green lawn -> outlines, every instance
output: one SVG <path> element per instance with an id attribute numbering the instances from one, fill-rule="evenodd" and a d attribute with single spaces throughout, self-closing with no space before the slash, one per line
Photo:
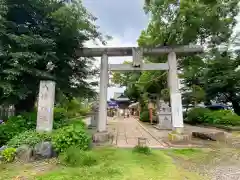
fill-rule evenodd
<path id="1" fill-rule="evenodd" d="M 88 167 L 76 167 L 72 168 L 59 165 L 53 160 L 50 162 L 42 162 L 31 164 L 20 165 L 16 163 L 8 165 L 3 165 L 0 168 L 0 179 L 9 180 L 15 179 L 19 179 L 24 177 L 28 180 L 29 179 L 44 180 L 111 180 L 152 180 L 179 180 L 190 179 L 194 180 L 207 179 L 202 177 L 201 177 L 196 173 L 187 171 L 175 163 L 170 154 L 177 156 L 189 156 L 185 154 L 197 154 L 200 152 L 193 150 L 173 151 L 169 151 L 153 150 L 151 155 L 146 155 L 137 153 L 133 153 L 131 149 L 100 148 L 94 149 L 94 153 L 99 157 L 98 163 L 96 165 Z"/>

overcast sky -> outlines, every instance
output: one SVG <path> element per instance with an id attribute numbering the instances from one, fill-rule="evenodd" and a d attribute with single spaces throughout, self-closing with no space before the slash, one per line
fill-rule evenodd
<path id="1" fill-rule="evenodd" d="M 121 46 L 137 46 L 137 40 L 142 30 L 146 28 L 148 23 L 148 17 L 144 14 L 143 8 L 144 0 L 87 0 L 83 0 L 84 5 L 94 16 L 98 18 L 97 23 L 100 27 L 100 31 L 105 34 L 114 37 L 111 41 L 108 42 L 107 46 L 111 47 L 116 46 L 114 47 Z M 126 60 L 130 60 L 131 57 L 114 57 L 109 59 L 109 63 L 119 64 Z M 110 87 L 112 88 L 108 88 L 108 99 L 114 95 L 114 92 L 122 92 L 125 90 L 122 88 Z M 91 43 L 88 43 L 88 46 L 95 46 Z M 97 64 L 101 64 L 99 58 Z"/>

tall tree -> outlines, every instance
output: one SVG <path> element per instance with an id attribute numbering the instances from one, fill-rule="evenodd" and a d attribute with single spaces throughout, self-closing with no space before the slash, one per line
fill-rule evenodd
<path id="1" fill-rule="evenodd" d="M 198 44 L 203 45 L 207 48 L 207 52 L 201 56 L 197 55 L 189 57 L 187 56 L 178 56 L 180 77 L 184 78 L 183 82 L 187 90 L 195 90 L 194 86 L 204 89 L 205 85 L 205 72 L 207 66 L 206 59 L 209 59 L 217 48 L 228 41 L 232 34 L 234 26 L 236 25 L 236 20 L 235 18 L 239 11 L 238 0 L 224 1 L 226 0 L 217 0 L 211 1 L 201 0 L 197 1 L 187 0 L 176 1 L 170 0 L 161 0 L 157 1 L 151 0 L 146 0 L 145 11 L 151 15 L 151 19 L 147 29 L 143 31 L 138 41 L 140 46 L 144 46 L 157 47 L 171 45 L 177 45 Z M 151 58 L 147 57 L 147 60 L 153 62 L 162 62 L 167 60 L 166 56 L 158 58 Z M 164 86 L 166 79 L 163 75 L 164 80 L 159 82 L 153 81 L 154 85 L 160 83 L 159 87 Z M 151 76 L 154 79 L 161 75 L 156 74 L 156 77 Z"/>
<path id="2" fill-rule="evenodd" d="M 0 61 L 0 97 L 2 102 L 5 101 L 15 104 L 17 112 L 26 111 L 30 111 L 33 109 L 37 94 L 40 80 L 48 79 L 56 81 L 56 86 L 57 90 L 61 91 L 68 96 L 72 96 L 77 93 L 80 96 L 93 95 L 94 92 L 91 87 L 91 83 L 87 83 L 85 80 L 97 72 L 91 68 L 93 60 L 76 56 L 75 52 L 77 48 L 82 47 L 85 41 L 99 39 L 104 42 L 102 36 L 98 31 L 96 26 L 93 23 L 95 17 L 88 13 L 82 5 L 80 0 L 76 0 L 69 4 L 64 1 L 50 0 L 20 0 L 16 1 L 6 0 L 2 0 L 0 7 L 0 43 L 1 48 Z"/>
<path id="3" fill-rule="evenodd" d="M 205 79 L 205 86 L 207 97 L 210 99 L 222 99 L 218 101 L 221 101 L 225 103 L 226 103 L 230 102 L 232 105 L 235 112 L 239 115 L 240 115 L 240 93 L 239 95 L 240 87 L 240 72 L 239 68 L 240 64 L 240 54 L 236 54 L 229 51 L 223 51 L 219 52 L 218 50 L 217 54 L 215 51 L 214 57 L 208 62 L 208 66 L 206 70 Z"/>

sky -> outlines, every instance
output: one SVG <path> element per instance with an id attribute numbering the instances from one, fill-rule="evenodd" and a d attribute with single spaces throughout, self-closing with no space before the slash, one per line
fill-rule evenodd
<path id="1" fill-rule="evenodd" d="M 137 46 L 137 40 L 142 30 L 147 29 L 148 22 L 148 18 L 145 14 L 143 10 L 144 0 L 87 0 L 83 0 L 83 4 L 91 14 L 92 14 L 99 19 L 96 22 L 97 25 L 100 26 L 100 30 L 103 34 L 111 36 L 112 40 L 108 41 L 107 47 L 130 46 Z M 120 64 L 126 60 L 131 60 L 131 57 L 109 57 L 109 63 L 116 64 Z M 110 87 L 108 90 L 108 99 L 114 96 L 114 92 L 124 92 L 124 88 Z M 86 45 L 89 47 L 97 47 L 93 43 L 89 42 Z M 96 63 L 99 67 L 100 63 L 100 59 L 98 58 Z"/>

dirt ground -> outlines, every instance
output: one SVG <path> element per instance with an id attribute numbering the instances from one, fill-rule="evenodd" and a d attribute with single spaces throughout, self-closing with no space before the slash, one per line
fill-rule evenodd
<path id="1" fill-rule="evenodd" d="M 173 152 L 168 152 L 169 155 L 173 158 L 174 162 L 185 169 L 189 171 L 196 172 L 205 177 L 205 179 L 214 180 L 240 180 L 240 149 L 232 148 L 224 148 L 220 149 L 220 148 L 215 149 L 209 148 L 210 149 L 205 148 L 207 149 L 190 150 L 192 149 L 180 150 L 173 150 Z"/>

